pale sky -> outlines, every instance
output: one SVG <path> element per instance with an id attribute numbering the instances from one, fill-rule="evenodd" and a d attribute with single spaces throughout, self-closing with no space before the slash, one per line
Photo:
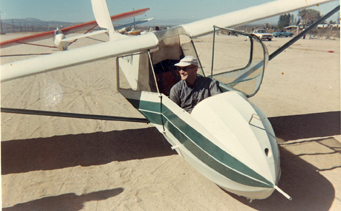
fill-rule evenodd
<path id="1" fill-rule="evenodd" d="M 271 1 L 272 0 L 208 0 L 173 0 L 169 1 L 145 0 L 107 0 L 108 7 L 111 15 L 117 14 L 130 11 L 134 9 L 151 8 L 145 15 L 136 18 L 138 19 L 149 18 L 153 17 L 155 22 L 171 21 L 175 24 L 187 23 L 193 21 L 218 15 Z M 90 0 L 0 0 L 0 10 L 2 19 L 22 18 L 35 18 L 46 21 L 86 22 L 94 19 Z M 320 11 L 322 16 L 332 9 L 339 5 L 339 1 L 332 2 L 312 8 Z M 279 17 L 277 17 L 267 21 L 270 22 L 277 22 Z M 339 12 L 332 17 L 332 20 L 336 21 L 339 14 Z M 297 18 L 297 11 L 293 13 Z"/>

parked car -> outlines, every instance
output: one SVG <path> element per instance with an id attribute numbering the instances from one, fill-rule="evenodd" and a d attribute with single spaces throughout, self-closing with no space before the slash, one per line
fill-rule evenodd
<path id="1" fill-rule="evenodd" d="M 253 34 L 259 37 L 261 40 L 266 39 L 269 41 L 271 41 L 273 37 L 274 36 L 270 33 L 267 33 L 266 30 L 262 29 L 257 29 L 253 31 Z"/>
<path id="2" fill-rule="evenodd" d="M 295 34 L 291 32 L 287 32 L 284 30 L 279 30 L 281 31 L 274 32 L 273 35 L 275 37 L 291 37 Z"/>

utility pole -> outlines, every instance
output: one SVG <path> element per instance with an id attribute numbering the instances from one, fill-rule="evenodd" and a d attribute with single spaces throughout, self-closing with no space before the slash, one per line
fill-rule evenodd
<path id="1" fill-rule="evenodd" d="M 2 35 L 6 34 L 3 29 L 2 21 L 2 17 L 1 19 L 3 13 L 5 17 L 6 13 L 4 13 L 0 11 L 0 31 L 1 29 L 0 34 Z"/>
<path id="2" fill-rule="evenodd" d="M 15 32 L 14 20 L 12 18 L 12 28 L 14 34 Z"/>
<path id="3" fill-rule="evenodd" d="M 2 20 L 1 17 L 1 13 L 0 15 L 0 20 L 1 30 L 0 34 L 2 35 L 6 34 L 3 30 Z"/>

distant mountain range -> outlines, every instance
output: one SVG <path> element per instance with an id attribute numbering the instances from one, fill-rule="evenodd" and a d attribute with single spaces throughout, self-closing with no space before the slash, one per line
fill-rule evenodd
<path id="1" fill-rule="evenodd" d="M 34 18 L 27 18 L 23 19 L 6 19 L 2 20 L 2 31 L 6 33 L 21 32 L 35 32 L 48 31 L 55 30 L 58 26 L 60 29 L 71 26 L 78 24 L 80 24 L 80 22 L 73 22 L 51 21 L 44 21 Z M 172 26 L 171 22 L 163 21 L 157 23 L 153 21 L 152 21 L 145 24 L 142 24 L 137 27 L 140 28 L 144 28 L 147 26 L 153 26 L 157 25 L 162 26 Z M 124 21 L 115 22 L 114 25 L 120 25 L 128 22 L 126 21 L 128 20 Z M 131 23 L 131 20 L 127 21 Z"/>
<path id="2" fill-rule="evenodd" d="M 44 21 L 34 18 L 26 18 L 24 19 L 6 19 L 2 20 L 2 31 L 6 33 L 21 32 L 38 32 L 55 30 L 58 26 L 60 29 L 71 26 L 78 24 L 80 24 L 80 22 L 73 22 L 51 21 Z M 159 26 L 166 27 L 175 25 L 182 24 L 181 20 L 172 21 L 166 20 L 161 20 L 157 21 L 157 23 L 154 19 L 153 21 L 145 23 L 138 26 L 138 28 L 143 28 L 150 27 L 158 25 Z M 116 22 L 114 23 L 115 27 L 117 25 L 121 25 L 132 21 L 130 20 L 121 20 L 123 21 Z"/>
<path id="3" fill-rule="evenodd" d="M 3 32 L 25 32 L 48 31 L 56 29 L 57 27 L 62 28 L 68 27 L 80 23 L 76 23 L 57 21 L 43 21 L 38 19 L 32 18 L 26 18 L 24 19 L 6 19 L 2 20 L 2 28 Z"/>

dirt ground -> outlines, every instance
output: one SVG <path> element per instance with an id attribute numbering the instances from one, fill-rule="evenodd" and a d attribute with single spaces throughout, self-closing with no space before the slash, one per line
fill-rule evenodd
<path id="1" fill-rule="evenodd" d="M 289 201 L 276 191 L 266 200 L 256 200 L 251 203 L 245 198 L 225 192 L 200 174 L 170 148 L 169 144 L 151 124 L 78 119 L 1 113 L 1 126 L 2 204 L 3 210 L 63 210 L 67 211 L 86 210 L 290 210 L 341 210 L 341 177 L 340 92 L 340 40 L 302 39 L 268 63 L 263 83 L 258 93 L 249 100 L 256 104 L 267 115 L 273 126 L 280 146 L 282 175 L 278 186 L 294 199 Z M 1 83 L 1 106 L 5 107 L 116 116 L 143 117 L 116 90 L 115 58 L 100 61 Z M 22 45 L 1 49 L 1 64 L 56 50 L 33 46 Z M 264 41 L 270 54 L 290 39 L 286 38 L 274 38 L 272 42 Z M 197 40 L 203 60 L 210 58 L 211 51 L 206 49 L 205 38 Z M 228 48 L 228 36 L 219 36 L 220 41 L 218 50 Z M 96 42 L 91 39 L 75 43 L 74 47 Z M 2 40 L 9 39 L 19 34 L 0 35 Z M 217 62 L 224 60 L 224 53 L 216 59 Z M 52 40 L 45 40 L 38 43 L 47 44 Z"/>

